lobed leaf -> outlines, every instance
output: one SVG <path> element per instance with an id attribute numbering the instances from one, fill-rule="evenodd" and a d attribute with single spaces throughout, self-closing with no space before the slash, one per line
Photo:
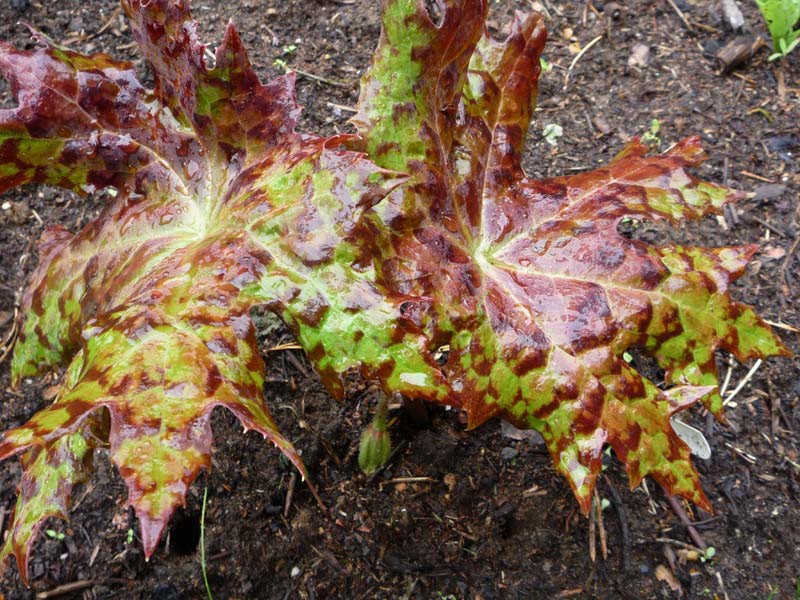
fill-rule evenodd
<path id="1" fill-rule="evenodd" d="M 22 457 L 23 476 L 18 491 L 18 499 L 10 521 L 12 525 L 0 550 L 0 565 L 4 565 L 12 554 L 16 559 L 20 575 L 24 583 L 28 584 L 28 561 L 35 539 L 45 520 L 53 516 L 67 520 L 69 499 L 75 484 L 85 481 L 87 476 L 87 466 L 90 462 L 93 450 L 93 441 L 90 435 L 79 432 L 59 438 L 52 443 L 39 446 L 26 452 Z"/>
<path id="2" fill-rule="evenodd" d="M 716 349 L 729 350 L 740 360 L 788 353 L 782 344 L 750 308 L 731 300 L 728 285 L 741 274 L 755 247 L 716 249 L 651 246 L 618 233 L 621 219 L 664 219 L 676 224 L 717 212 L 740 194 L 696 179 L 686 172 L 706 158 L 697 138 L 688 138 L 660 156 L 649 156 L 645 145 L 635 140 L 607 167 L 574 176 L 538 181 L 527 178 L 520 166 L 525 137 L 535 104 L 540 55 L 547 35 L 540 15 L 517 13 L 505 41 L 495 41 L 484 29 L 487 3 L 469 0 L 441 2 L 442 23 L 434 26 L 421 2 L 384 0 L 383 33 L 370 72 L 365 76 L 355 123 L 371 157 L 378 165 L 415 174 L 414 180 L 372 211 L 375 230 L 390 229 L 390 239 L 380 248 L 379 271 L 389 287 L 406 294 L 431 296 L 430 309 L 417 317 L 435 341 L 451 348 L 444 372 L 473 427 L 501 415 L 520 427 L 540 430 L 558 470 L 566 476 L 583 510 L 588 511 L 605 444 L 610 444 L 626 466 L 632 486 L 650 474 L 668 489 L 710 510 L 685 445 L 672 430 L 668 417 L 701 399 L 718 415 L 722 415 L 714 357 Z M 635 346 L 663 366 L 670 389 L 661 390 L 625 362 L 623 354 Z"/>
<path id="3" fill-rule="evenodd" d="M 423 300 L 386 291 L 377 284 L 370 258 L 363 255 L 361 216 L 405 178 L 375 166 L 361 154 L 339 148 L 347 137 L 327 139 L 294 132 L 298 111 L 292 74 L 262 86 L 258 81 L 235 29 L 230 25 L 209 69 L 185 0 L 127 0 L 123 2 L 135 39 L 154 72 L 155 91 L 144 90 L 129 66 L 102 55 L 82 56 L 49 43 L 30 53 L 3 47 L 2 67 L 12 81 L 20 106 L 0 112 L 4 188 L 30 181 L 48 182 L 82 191 L 113 184 L 119 193 L 86 228 L 73 235 L 62 228 L 47 229 L 42 239 L 39 265 L 22 301 L 25 318 L 12 363 L 14 383 L 61 365 L 68 366 L 64 382 L 55 401 L 0 438 L 0 459 L 25 452 L 23 483 L 11 547 L 24 571 L 23 549 L 46 517 L 66 514 L 66 494 L 26 490 L 43 478 L 63 480 L 65 493 L 78 469 L 68 450 L 81 441 L 80 431 L 98 410 L 108 411 L 110 453 L 128 487 L 128 501 L 140 519 L 145 556 L 152 555 L 170 516 L 201 469 L 209 467 L 212 442 L 209 413 L 218 405 L 232 411 L 244 426 L 267 437 L 306 475 L 298 453 L 279 432 L 263 401 L 264 368 L 249 311 L 255 305 L 266 305 L 287 320 L 332 393 L 343 394 L 342 374 L 354 368 L 392 391 L 449 401 L 449 390 L 419 328 L 404 312 Z"/>

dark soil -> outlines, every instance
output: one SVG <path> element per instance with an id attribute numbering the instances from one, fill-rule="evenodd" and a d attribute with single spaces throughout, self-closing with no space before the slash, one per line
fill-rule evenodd
<path id="1" fill-rule="evenodd" d="M 672 568 L 686 598 L 797 598 L 800 573 L 800 360 L 768 360 L 736 397 L 725 426 L 707 424 L 699 408 L 686 419 L 708 429 L 713 458 L 697 462 L 704 486 L 717 511 L 713 517 L 686 508 L 715 554 L 712 560 L 683 562 L 685 544 L 694 543 L 655 483 L 629 492 L 621 467 L 611 458 L 598 492 L 611 503 L 604 516 L 609 556 L 589 560 L 589 525 L 540 445 L 503 437 L 496 421 L 468 434 L 456 412 L 430 408 L 430 424 L 421 425 L 402 412 L 392 433 L 395 445 L 406 444 L 387 472 L 372 483 L 359 474 L 355 453 L 360 432 L 370 417 L 371 389 L 356 387 L 349 401 L 339 404 L 326 395 L 300 352 L 270 353 L 268 403 L 283 432 L 300 448 L 329 512 L 320 511 L 304 484 L 297 483 L 288 516 L 281 515 L 292 476 L 275 451 L 254 434 L 244 435 L 229 414 L 215 413 L 214 471 L 198 479 L 165 541 L 149 563 L 144 561 L 120 478 L 101 451 L 92 483 L 77 493 L 71 523 L 51 522 L 63 541 L 40 535 L 31 562 L 32 590 L 22 587 L 14 566 L 0 578 L 0 598 L 20 599 L 73 582 L 87 581 L 83 589 L 60 597 L 177 599 L 204 597 L 198 542 L 203 489 L 209 490 L 205 529 L 210 587 L 216 598 L 638 598 L 679 597 L 658 575 Z M 699 171 L 704 178 L 758 193 L 720 221 L 711 219 L 675 232 L 646 224 L 636 232 L 645 239 L 711 245 L 760 244 L 762 249 L 735 292 L 772 322 L 800 326 L 800 239 L 796 153 L 800 150 L 800 50 L 784 62 L 768 63 L 768 47 L 733 74 L 719 75 L 713 52 L 733 36 L 709 2 L 675 0 L 694 25 L 691 33 L 667 0 L 616 3 L 549 1 L 551 39 L 545 56 L 555 68 L 544 76 L 526 166 L 535 177 L 573 172 L 608 161 L 632 135 L 646 131 L 657 117 L 665 145 L 693 132 L 701 134 L 712 159 Z M 302 128 L 325 133 L 343 131 L 380 28 L 377 3 L 366 0 L 197 0 L 193 5 L 206 40 L 218 40 L 229 17 L 237 23 L 263 77 L 279 74 L 275 58 L 338 84 L 299 77 L 299 96 L 306 109 Z M 0 219 L 0 335 L 9 329 L 14 302 L 36 262 L 35 243 L 44 222 L 77 229 L 96 213 L 96 205 L 55 189 L 32 187 L 3 196 Z M 77 49 L 136 57 L 114 0 L 61 0 L 56 3 L 1 0 L 0 37 L 22 46 L 31 44 L 21 19 Z M 55 378 L 26 382 L 20 392 L 9 391 L 9 360 L 0 365 L 0 430 L 23 423 L 40 407 Z M 9 515 L 20 468 L 13 460 L 0 464 L 0 515 Z M 490 26 L 499 30 L 515 10 L 538 2 L 495 0 Z M 564 88 L 573 37 L 583 47 L 600 35 L 601 39 L 575 65 Z M 769 37 L 752 1 L 741 2 L 749 30 Z M 547 123 L 559 123 L 565 133 L 553 150 L 540 134 Z M 648 65 L 628 65 L 635 44 L 649 47 Z M 733 364 L 728 389 L 733 389 L 749 369 Z M 778 330 L 795 353 L 800 350 L 797 332 Z M 728 356 L 720 357 L 723 377 L 728 370 Z"/>

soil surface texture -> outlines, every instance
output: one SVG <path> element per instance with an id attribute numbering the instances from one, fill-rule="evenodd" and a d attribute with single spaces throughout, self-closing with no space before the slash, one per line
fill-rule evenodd
<path id="1" fill-rule="evenodd" d="M 549 1 L 491 0 L 490 29 L 499 35 L 516 10 L 545 9 L 550 38 L 544 55 L 553 68 L 544 74 L 524 167 L 531 176 L 544 177 L 590 169 L 610 160 L 632 136 L 648 131 L 657 118 L 664 148 L 689 134 L 701 134 L 711 158 L 697 173 L 705 179 L 754 193 L 721 219 L 710 218 L 677 231 L 645 222 L 633 234 L 649 241 L 717 246 L 757 243 L 761 248 L 734 293 L 772 323 L 796 357 L 768 360 L 739 388 L 750 367 L 719 356 L 721 376 L 736 393 L 725 426 L 708 421 L 699 407 L 683 418 L 707 434 L 713 457 L 695 461 L 716 513 L 709 516 L 686 504 L 683 521 L 655 482 L 631 491 L 619 463 L 611 455 L 599 484 L 606 553 L 597 532 L 595 561 L 590 554 L 590 526 L 538 439 L 521 439 L 494 420 L 469 433 L 459 413 L 438 408 L 394 411 L 393 444 L 401 448 L 388 469 L 372 481 L 360 474 L 356 458 L 359 435 L 374 413 L 375 390 L 353 381 L 348 400 L 338 404 L 324 390 L 300 350 L 269 352 L 267 402 L 281 430 L 301 451 L 328 511 L 322 511 L 276 450 L 221 410 L 214 414 L 214 470 L 199 477 L 152 560 L 145 562 L 123 484 L 104 452 L 98 452 L 93 480 L 75 493 L 71 522 L 51 521 L 36 542 L 30 566 L 31 589 L 23 587 L 13 565 L 0 578 L 0 599 L 19 600 L 37 597 L 178 599 L 205 597 L 199 546 L 203 492 L 207 489 L 205 532 L 208 582 L 214 598 L 321 599 L 680 598 L 787 599 L 800 597 L 800 333 L 800 226 L 798 153 L 800 149 L 800 49 L 784 61 L 768 62 L 770 37 L 753 1 L 739 0 L 747 32 L 768 41 L 751 59 L 722 75 L 714 53 L 736 36 L 712 0 Z M 260 74 L 266 80 L 283 72 L 280 61 L 309 75 L 298 76 L 299 99 L 305 110 L 300 129 L 325 134 L 353 131 L 347 123 L 380 29 L 379 3 L 371 0 L 194 0 L 193 9 L 205 42 L 218 43 L 229 18 L 236 23 Z M 10 328 L 16 301 L 37 261 L 36 243 L 43 226 L 61 224 L 75 232 L 97 213 L 101 198 L 80 199 L 59 189 L 37 186 L 5 194 L 0 201 L 0 340 Z M 116 0 L 0 0 L 0 38 L 25 48 L 33 45 L 23 20 L 74 49 L 139 60 Z M 25 382 L 20 391 L 9 390 L 9 359 L 0 363 L 0 431 L 23 423 L 50 399 L 59 375 Z M 7 527 L 20 471 L 17 459 L 0 463 L 0 536 Z M 264 350 L 292 339 L 283 329 L 263 331 Z M 541 135 L 548 123 L 564 128 L 554 148 Z M 3 82 L 0 103 L 14 103 Z M 701 556 L 691 548 L 702 543 L 713 549 Z"/>

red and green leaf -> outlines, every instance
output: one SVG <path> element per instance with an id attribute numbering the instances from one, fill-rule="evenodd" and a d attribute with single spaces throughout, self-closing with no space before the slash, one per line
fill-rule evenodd
<path id="1" fill-rule="evenodd" d="M 0 565 L 4 565 L 13 554 L 16 558 L 21 578 L 27 584 L 28 560 L 37 534 L 46 520 L 51 517 L 68 519 L 69 499 L 74 485 L 85 481 L 88 474 L 87 464 L 91 461 L 93 442 L 92 436 L 80 432 L 58 438 L 52 443 L 35 447 L 21 456 L 23 475 L 19 488 L 17 502 L 11 518 L 11 526 L 5 542 L 0 549 Z"/>
<path id="2" fill-rule="evenodd" d="M 675 224 L 717 212 L 739 195 L 688 175 L 705 157 L 697 139 L 690 138 L 653 157 L 639 141 L 631 144 L 607 167 L 579 175 L 534 182 L 522 173 L 521 156 L 535 101 L 540 56 L 546 35 L 540 16 L 518 14 L 505 41 L 494 41 L 485 30 L 487 0 L 440 0 L 441 23 L 434 25 L 421 0 L 384 0 L 384 28 L 354 122 L 363 136 L 326 139 L 294 132 L 298 113 L 291 74 L 264 85 L 258 81 L 234 28 L 229 27 L 209 69 L 185 0 L 123 0 L 135 39 L 154 72 L 154 91 L 140 85 L 130 64 L 101 55 L 83 56 L 39 37 L 44 46 L 29 53 L 0 44 L 0 69 L 10 80 L 19 106 L 0 110 L 0 191 L 34 181 L 86 193 L 111 185 L 119 191 L 97 217 L 76 235 L 58 227 L 45 230 L 37 269 L 23 300 L 25 317 L 12 365 L 13 382 L 66 365 L 65 379 L 54 402 L 0 438 L 0 459 L 22 453 L 23 476 L 15 518 L 0 557 L 16 556 L 23 578 L 30 545 L 44 518 L 65 517 L 70 490 L 82 477 L 97 434 L 87 434 L 98 413 L 108 415 L 107 440 L 141 524 L 145 554 L 150 557 L 169 518 L 199 472 L 210 465 L 210 412 L 221 405 L 278 446 L 305 474 L 299 455 L 278 431 L 264 403 L 264 370 L 249 312 L 254 305 L 268 306 L 289 324 L 332 393 L 343 395 L 343 374 L 354 369 L 386 390 L 464 408 L 473 427 L 496 415 L 541 432 L 557 465 L 586 511 L 606 443 L 624 461 L 632 484 L 651 474 L 669 490 L 708 507 L 687 449 L 670 427 L 669 416 L 701 399 L 720 416 L 714 355 L 721 348 L 742 360 L 787 353 L 782 344 L 750 308 L 732 301 L 728 288 L 743 271 L 755 247 L 712 249 L 649 245 L 618 234 L 621 219 L 664 219 Z M 665 370 L 668 389 L 656 387 L 622 358 L 632 347 L 651 357 Z M 429 350 L 447 344 L 448 361 L 440 368 Z"/>
<path id="3" fill-rule="evenodd" d="M 68 368 L 56 400 L 0 439 L 0 459 L 25 452 L 22 487 L 15 525 L 1 557 L 15 554 L 24 577 L 27 543 L 45 517 L 65 515 L 68 492 L 79 469 L 74 449 L 87 418 L 100 409 L 108 411 L 110 453 L 128 487 L 128 500 L 140 518 L 145 555 L 151 556 L 174 508 L 184 502 L 187 489 L 202 468 L 209 468 L 212 439 L 209 414 L 217 405 L 231 410 L 244 425 L 272 441 L 305 474 L 298 453 L 278 431 L 263 397 L 264 369 L 249 312 L 254 305 L 267 305 L 290 324 L 332 393 L 342 394 L 342 374 L 354 369 L 378 381 L 389 391 L 449 401 L 449 392 L 420 328 L 403 314 L 422 300 L 380 289 L 369 257 L 362 256 L 361 215 L 405 179 L 378 167 L 358 153 L 338 148 L 346 138 L 326 139 L 294 132 L 298 108 L 291 74 L 263 86 L 258 81 L 234 28 L 230 25 L 209 69 L 185 0 L 126 0 L 123 4 L 139 47 L 153 69 L 156 86 L 152 93 L 138 83 L 131 65 L 102 55 L 83 56 L 50 43 L 32 52 L 0 47 L 0 64 L 10 79 L 20 105 L 0 111 L 0 186 L 4 189 L 32 181 L 60 185 L 81 192 L 113 184 L 119 194 L 77 235 L 58 228 L 45 231 L 40 250 L 40 262 L 24 298 L 24 321 L 11 368 L 15 383 L 62 364 Z"/>
<path id="4" fill-rule="evenodd" d="M 505 41 L 494 41 L 484 29 L 486 3 L 481 0 L 448 0 L 440 3 L 441 23 L 434 25 L 421 1 L 384 0 L 383 33 L 371 70 L 363 79 L 359 113 L 354 119 L 370 157 L 381 166 L 413 173 L 414 180 L 372 211 L 373 227 L 391 231 L 381 247 L 380 272 L 387 285 L 401 293 L 431 297 L 430 309 L 418 317 L 437 344 L 449 344 L 449 358 L 443 369 L 473 428 L 495 415 L 542 433 L 558 470 L 566 476 L 583 510 L 588 510 L 605 443 L 610 444 L 627 468 L 632 486 L 649 474 L 671 491 L 710 509 L 685 445 L 671 429 L 668 417 L 700 399 L 718 415 L 721 411 L 714 355 L 716 349 L 728 350 L 741 360 L 787 353 L 783 345 L 751 309 L 730 299 L 728 285 L 741 274 L 754 247 L 718 249 L 655 247 L 622 236 L 617 230 L 621 219 L 665 219 L 675 224 L 718 212 L 739 194 L 693 178 L 686 169 L 700 165 L 705 156 L 696 138 L 688 138 L 660 156 L 648 156 L 646 146 L 634 141 L 607 167 L 583 174 L 542 181 L 528 179 L 520 166 L 525 137 L 534 108 L 540 56 L 546 35 L 540 16 L 517 14 Z M 661 390 L 625 362 L 622 355 L 632 347 L 654 357 L 665 370 L 670 389 Z"/>

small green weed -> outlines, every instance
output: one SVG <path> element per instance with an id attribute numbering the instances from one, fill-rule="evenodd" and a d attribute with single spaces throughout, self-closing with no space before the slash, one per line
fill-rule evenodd
<path id="1" fill-rule="evenodd" d="M 785 57 L 800 44 L 800 28 L 794 29 L 795 25 L 800 21 L 800 0 L 755 0 L 768 26 L 773 42 L 773 54 L 769 57 L 770 61 Z"/>
<path id="2" fill-rule="evenodd" d="M 49 538 L 54 539 L 58 541 L 63 541 L 65 538 L 65 534 L 61 532 L 56 532 L 56 531 L 52 529 L 48 529 L 44 532 Z"/>

